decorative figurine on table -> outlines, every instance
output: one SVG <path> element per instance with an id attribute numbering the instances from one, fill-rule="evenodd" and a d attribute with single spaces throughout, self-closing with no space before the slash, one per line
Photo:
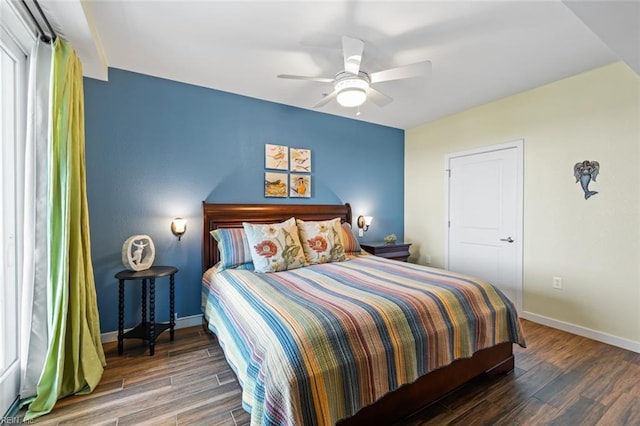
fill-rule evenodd
<path id="1" fill-rule="evenodd" d="M 397 240 L 397 238 L 395 234 L 391 234 L 384 237 L 384 240 L 386 244 L 395 244 Z"/>
<path id="2" fill-rule="evenodd" d="M 584 196 L 585 200 L 589 199 L 593 195 L 597 194 L 599 192 L 589 190 L 589 185 L 592 179 L 595 183 L 597 176 L 599 172 L 599 163 L 596 161 L 590 161 L 586 160 L 575 164 L 574 169 L 574 175 L 576 179 L 576 183 L 579 181 L 584 192 Z"/>
<path id="3" fill-rule="evenodd" d="M 126 240 L 122 248 L 122 261 L 124 265 L 128 270 L 139 271 L 149 269 L 152 265 L 155 258 L 155 247 L 151 238 L 146 235 L 133 235 Z"/>

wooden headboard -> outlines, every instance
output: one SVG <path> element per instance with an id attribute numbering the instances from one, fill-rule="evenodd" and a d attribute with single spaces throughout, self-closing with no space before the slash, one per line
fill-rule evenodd
<path id="1" fill-rule="evenodd" d="M 242 222 L 257 223 L 275 223 L 284 221 L 292 217 L 307 221 L 324 220 L 340 217 L 342 222 L 352 223 L 352 214 L 351 207 L 348 203 L 341 205 L 325 205 L 273 204 L 220 204 L 203 202 L 203 233 L 202 264 L 203 272 L 219 262 L 219 254 L 216 240 L 210 235 L 210 231 L 220 228 L 242 228 Z"/>

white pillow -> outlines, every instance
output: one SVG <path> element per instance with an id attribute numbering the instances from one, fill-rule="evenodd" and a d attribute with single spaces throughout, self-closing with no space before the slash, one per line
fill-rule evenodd
<path id="1" fill-rule="evenodd" d="M 324 263 L 349 260 L 346 255 L 342 238 L 342 231 L 339 217 L 334 219 L 323 221 L 303 221 L 299 219 L 296 220 L 301 241 L 307 262 L 311 264 Z"/>
<path id="2" fill-rule="evenodd" d="M 274 272 L 295 269 L 307 265 L 302 247 L 300 243 L 295 220 L 293 217 L 284 222 L 273 224 L 254 224 L 243 222 L 243 226 L 251 249 L 251 255 L 256 272 Z"/>

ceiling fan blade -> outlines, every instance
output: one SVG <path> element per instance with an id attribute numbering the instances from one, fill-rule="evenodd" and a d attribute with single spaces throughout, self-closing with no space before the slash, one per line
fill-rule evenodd
<path id="1" fill-rule="evenodd" d="M 335 90 L 322 98 L 319 102 L 314 105 L 313 104 L 313 108 L 319 108 L 327 104 L 336 97 L 339 92 Z"/>
<path id="2" fill-rule="evenodd" d="M 302 76 L 294 75 L 280 74 L 276 76 L 279 77 L 277 78 L 298 80 L 313 81 L 327 83 L 332 83 L 334 82 L 334 78 L 322 77 L 318 77 Z"/>
<path id="3" fill-rule="evenodd" d="M 344 68 L 345 72 L 356 75 L 359 73 L 364 47 L 364 41 L 346 36 L 342 36 L 342 42 L 344 61 Z"/>
<path id="4" fill-rule="evenodd" d="M 409 78 L 422 76 L 427 77 L 431 74 L 432 66 L 431 61 L 425 61 L 376 72 L 369 75 L 370 81 L 372 84 L 382 82 Z"/>
<path id="5" fill-rule="evenodd" d="M 392 102 L 393 100 L 391 97 L 371 87 L 367 88 L 367 99 L 370 100 L 380 107 L 383 107 Z"/>

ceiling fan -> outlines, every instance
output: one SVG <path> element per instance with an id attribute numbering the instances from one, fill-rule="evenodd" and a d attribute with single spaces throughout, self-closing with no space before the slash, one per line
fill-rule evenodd
<path id="1" fill-rule="evenodd" d="M 314 81 L 334 84 L 334 89 L 331 93 L 327 94 L 317 103 L 313 107 L 318 108 L 327 104 L 335 98 L 342 107 L 359 107 L 368 99 L 381 107 L 390 103 L 394 99 L 371 86 L 377 83 L 429 75 L 432 67 L 430 61 L 424 61 L 385 70 L 369 73 L 362 71 L 360 67 L 364 50 L 364 41 L 346 36 L 342 36 L 342 46 L 344 61 L 344 69 L 334 77 L 316 77 L 281 74 L 277 78 Z"/>

